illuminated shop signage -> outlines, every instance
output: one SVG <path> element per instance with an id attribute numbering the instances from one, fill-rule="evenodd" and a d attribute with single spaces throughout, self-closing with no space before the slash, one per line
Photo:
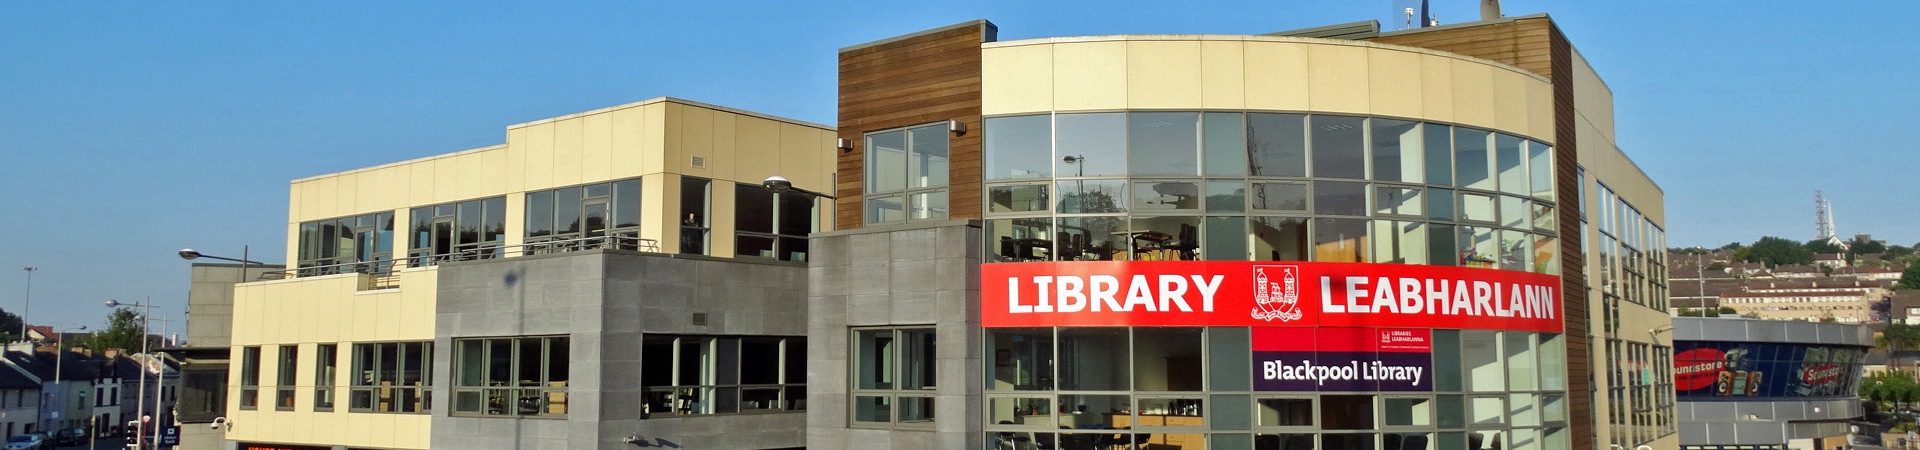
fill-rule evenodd
<path id="1" fill-rule="evenodd" d="M 1675 345 L 1674 372 L 1676 392 L 1683 397 L 1802 397 L 1847 396 L 1855 392 L 1866 348 L 1857 347 L 1780 343 L 1727 342 L 1714 341 L 1677 341 Z"/>
<path id="2" fill-rule="evenodd" d="M 1257 328 L 1253 330 L 1252 343 L 1255 371 L 1255 390 L 1266 391 L 1431 391 L 1432 355 L 1431 330 L 1391 328 Z"/>
<path id="3" fill-rule="evenodd" d="M 1559 277 L 1528 272 L 1423 265 L 1244 261 L 1087 261 L 982 264 L 981 269 L 982 323 L 986 327 L 1123 326 L 1378 327 L 1485 329 L 1549 332 L 1563 331 Z"/>

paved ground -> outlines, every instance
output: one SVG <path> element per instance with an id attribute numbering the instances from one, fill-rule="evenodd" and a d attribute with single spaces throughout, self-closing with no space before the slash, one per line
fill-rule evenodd
<path id="1" fill-rule="evenodd" d="M 122 438 L 102 438 L 92 442 L 94 450 L 116 450 L 123 449 L 126 441 Z M 89 450 L 89 444 L 85 442 L 76 445 L 68 446 L 48 447 L 49 450 Z"/>

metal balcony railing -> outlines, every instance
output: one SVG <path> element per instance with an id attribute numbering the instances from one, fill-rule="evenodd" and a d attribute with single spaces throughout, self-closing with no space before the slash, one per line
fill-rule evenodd
<path id="1" fill-rule="evenodd" d="M 287 270 L 262 272 L 256 281 L 357 273 L 365 276 L 360 291 L 399 288 L 398 269 L 432 266 L 447 262 L 492 259 L 513 256 L 549 254 L 600 249 L 611 249 L 648 252 L 660 252 L 657 240 L 627 235 L 609 235 L 563 239 L 550 239 L 514 245 L 479 246 L 459 249 L 450 253 L 433 254 L 416 251 L 404 259 L 392 259 L 305 266 Z"/>

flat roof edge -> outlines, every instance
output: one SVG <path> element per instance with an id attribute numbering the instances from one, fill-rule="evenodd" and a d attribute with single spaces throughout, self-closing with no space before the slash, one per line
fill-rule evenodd
<path id="1" fill-rule="evenodd" d="M 997 26 L 986 19 L 976 19 L 970 21 L 894 36 L 840 48 L 837 52 L 842 53 L 876 46 L 957 29 L 983 25 L 988 29 L 987 40 L 993 41 L 997 32 Z"/>
<path id="2" fill-rule="evenodd" d="M 1502 17 L 1497 19 L 1482 20 L 1447 24 L 1426 27 L 1420 27 L 1401 30 L 1385 31 L 1379 32 L 1377 36 L 1388 36 L 1454 29 L 1511 22 L 1525 19 L 1544 18 L 1551 19 L 1548 13 L 1535 13 L 1526 15 Z"/>

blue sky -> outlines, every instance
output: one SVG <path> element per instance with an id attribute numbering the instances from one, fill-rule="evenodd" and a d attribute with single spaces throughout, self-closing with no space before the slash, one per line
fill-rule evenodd
<path id="1" fill-rule="evenodd" d="M 184 310 L 188 265 L 173 254 L 182 246 L 233 257 L 250 244 L 257 259 L 283 260 L 287 182 L 295 178 L 494 144 L 510 124 L 667 95 L 823 123 L 835 122 L 835 52 L 840 47 L 978 18 L 995 21 L 1002 39 L 1104 34 L 1252 34 L 1371 19 L 1396 27 L 1396 1 L 1207 3 L 978 1 L 937 5 L 890 2 L 152 2 L 0 2 L 0 236 L 0 308 L 18 312 L 26 289 L 24 266 L 35 265 L 31 322 L 96 325 L 105 312 L 102 300 L 151 298 L 176 320 Z M 1920 210 L 1904 204 L 1915 191 L 1920 99 L 1911 82 L 1920 70 L 1920 27 L 1901 25 L 1912 5 L 1893 2 L 1506 2 L 1508 15 L 1549 12 L 1615 91 L 1619 145 L 1665 189 L 1670 246 L 1716 245 L 1774 235 L 1806 240 L 1813 234 L 1813 190 L 1823 189 L 1832 200 L 1842 234 L 1868 233 L 1904 246 L 1920 240 Z M 1432 5 L 1444 24 L 1477 18 L 1478 1 L 1454 0 Z"/>

